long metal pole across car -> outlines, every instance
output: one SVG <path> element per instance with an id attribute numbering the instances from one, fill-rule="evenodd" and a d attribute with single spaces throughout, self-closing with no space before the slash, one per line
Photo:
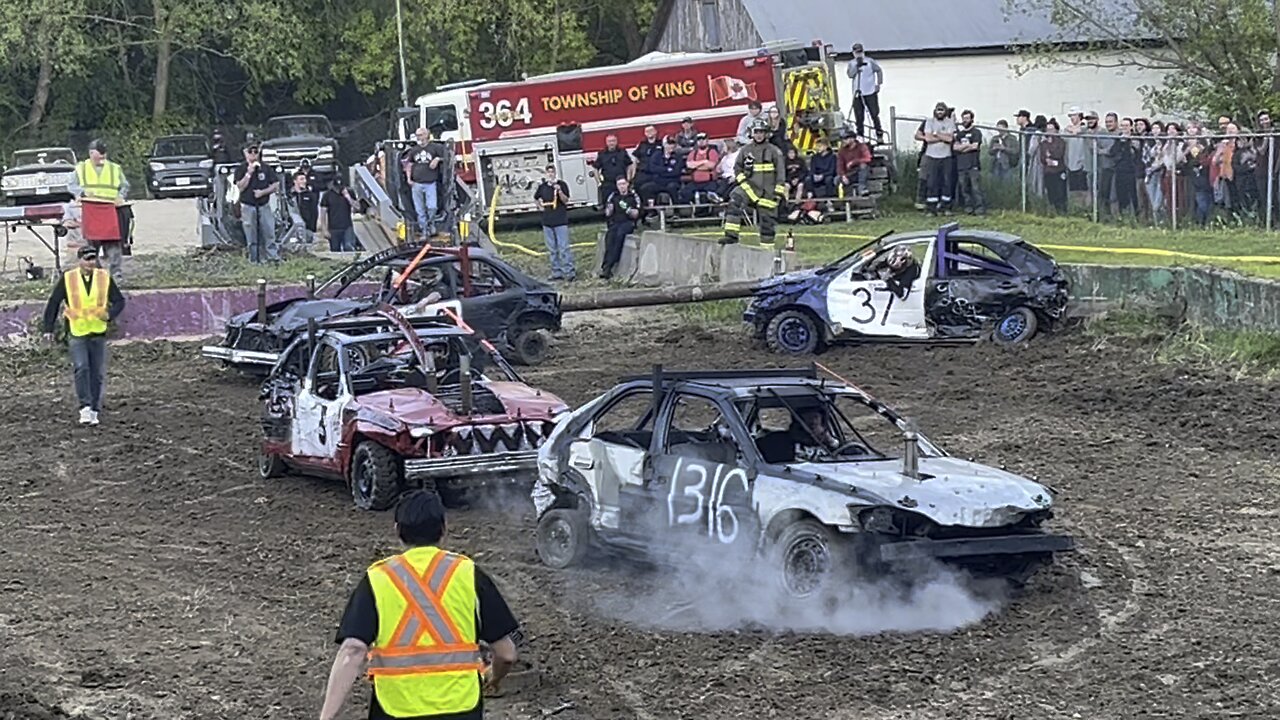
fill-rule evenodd
<path id="1" fill-rule="evenodd" d="M 406 267 L 393 283 L 391 288 L 393 292 L 398 292 L 403 283 L 416 268 L 430 251 L 432 247 L 430 243 L 426 243 L 410 263 Z"/>

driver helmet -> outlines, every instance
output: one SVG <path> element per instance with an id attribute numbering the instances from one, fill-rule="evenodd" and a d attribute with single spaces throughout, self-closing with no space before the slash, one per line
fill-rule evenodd
<path id="1" fill-rule="evenodd" d="M 896 271 L 900 270 L 906 267 L 912 258 L 910 251 L 905 246 L 899 245 L 891 251 L 887 261 L 888 267 Z"/>

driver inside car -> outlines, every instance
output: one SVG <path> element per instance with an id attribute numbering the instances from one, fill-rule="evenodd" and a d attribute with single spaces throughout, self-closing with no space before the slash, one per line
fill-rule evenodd
<path id="1" fill-rule="evenodd" d="M 794 458 L 799 461 L 809 461 L 831 457 L 841 446 L 840 440 L 828 425 L 825 406 L 818 405 L 803 408 L 797 411 L 798 421 L 794 416 L 788 431 L 795 445 Z"/>
<path id="2" fill-rule="evenodd" d="M 897 245 L 886 256 L 873 262 L 867 269 L 867 276 L 876 278 L 884 281 L 890 291 L 900 299 L 905 299 L 915 281 L 920 277 L 920 266 L 908 248 L 903 245 Z"/>

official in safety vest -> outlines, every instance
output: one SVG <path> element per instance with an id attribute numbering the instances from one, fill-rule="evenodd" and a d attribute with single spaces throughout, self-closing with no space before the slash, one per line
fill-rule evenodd
<path id="1" fill-rule="evenodd" d="M 107 361 L 106 334 L 110 323 L 124 309 L 125 299 L 107 271 L 98 266 L 97 250 L 89 245 L 78 250 L 78 267 L 65 272 L 62 281 L 54 285 L 44 313 L 42 327 L 45 339 L 51 342 L 61 307 L 65 306 L 62 315 L 67 321 L 69 349 L 74 369 L 74 384 L 79 407 L 79 423 L 97 426 L 104 398 Z"/>
<path id="2" fill-rule="evenodd" d="M 107 145 L 102 139 L 94 139 L 89 146 L 89 158 L 77 164 L 74 179 L 70 191 L 75 198 L 90 198 L 99 201 L 108 200 L 122 203 L 127 199 L 130 186 L 121 166 L 107 158 Z M 122 278 L 122 259 L 125 247 L 129 242 L 133 216 L 130 206 L 122 205 L 116 209 L 120 231 L 120 240 L 93 242 L 114 278 L 118 281 Z"/>
<path id="3" fill-rule="evenodd" d="M 395 511 L 396 530 L 407 551 L 372 564 L 350 597 L 335 638 L 340 647 L 331 669 L 320 718 L 330 720 L 337 716 L 366 659 L 373 688 L 369 718 L 373 720 L 401 719 L 468 720 L 483 718 L 482 690 L 494 691 L 516 660 L 519 625 L 492 580 L 467 557 L 438 547 L 446 531 L 444 505 L 435 491 L 415 490 L 402 497 Z M 485 664 L 480 647 L 482 641 L 492 648 L 492 662 Z"/>

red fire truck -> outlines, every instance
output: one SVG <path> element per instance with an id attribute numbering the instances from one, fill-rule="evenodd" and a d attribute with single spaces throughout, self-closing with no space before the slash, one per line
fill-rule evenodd
<path id="1" fill-rule="evenodd" d="M 677 134 L 685 117 L 693 118 L 696 129 L 717 140 L 734 137 L 752 99 L 765 105 L 778 104 L 788 122 L 790 137 L 804 151 L 819 136 L 838 128 L 840 120 L 831 47 L 816 42 L 745 51 L 689 54 L 654 53 L 623 65 L 553 73 L 516 82 L 494 83 L 481 80 L 446 86 L 417 99 L 418 121 L 443 140 L 455 142 L 459 177 L 474 185 L 482 201 L 504 215 L 535 210 L 532 197 L 548 165 L 554 163 L 570 189 L 571 207 L 594 205 L 597 200 L 597 179 L 590 165 L 610 134 L 617 135 L 621 147 L 632 149 L 643 139 L 646 125 L 656 126 L 660 136 Z"/>

